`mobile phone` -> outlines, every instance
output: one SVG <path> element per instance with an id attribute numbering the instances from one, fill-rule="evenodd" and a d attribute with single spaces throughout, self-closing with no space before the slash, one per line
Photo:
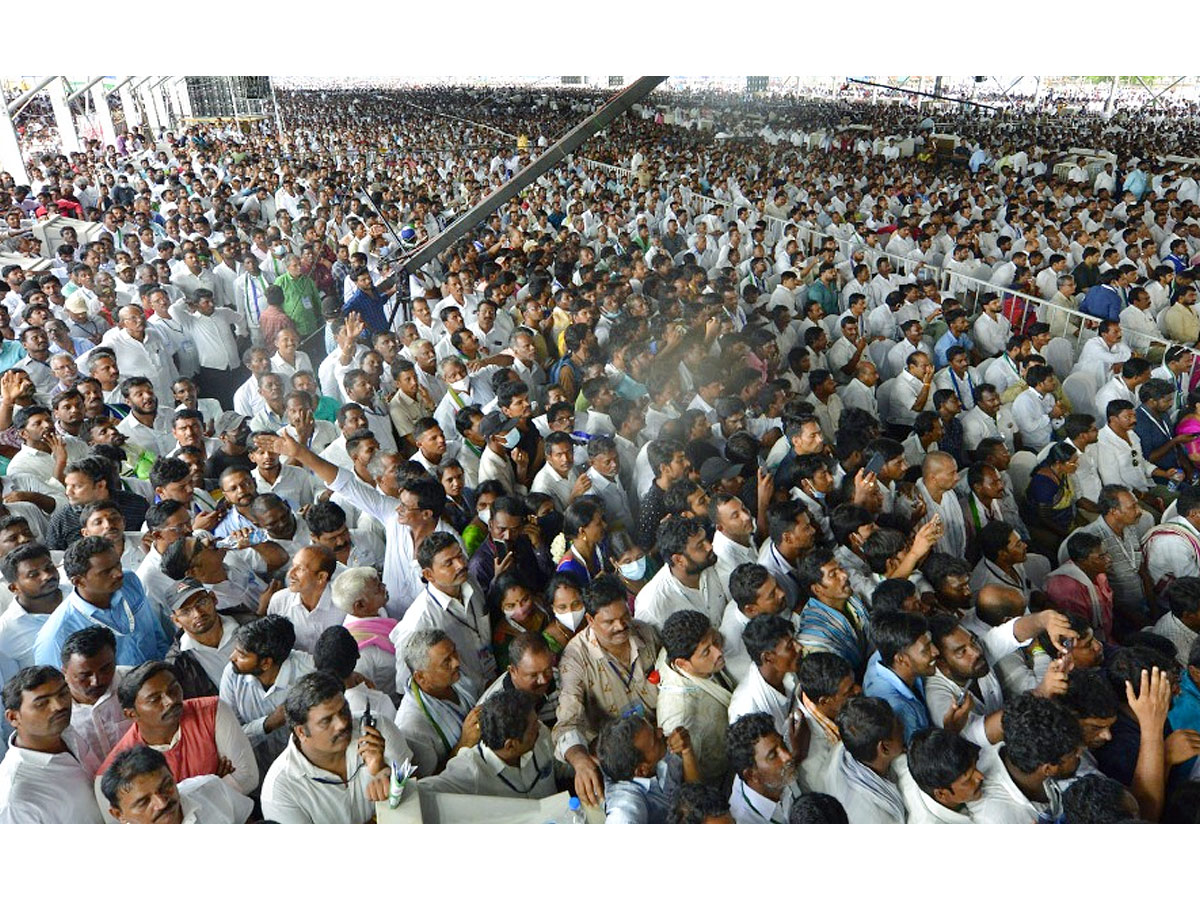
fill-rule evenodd
<path id="1" fill-rule="evenodd" d="M 500 541 L 495 541 L 496 552 L 495 557 L 496 561 L 502 560 L 508 551 L 508 548 L 506 542 Z"/>
<path id="2" fill-rule="evenodd" d="M 868 460 L 865 467 L 867 472 L 874 474 L 877 476 L 881 474 L 882 469 L 886 464 L 888 460 L 882 453 L 874 452 Z"/>
<path id="3" fill-rule="evenodd" d="M 368 702 L 361 719 L 361 724 L 362 728 L 369 727 L 375 728 L 376 724 L 375 719 L 371 711 L 370 703 Z"/>

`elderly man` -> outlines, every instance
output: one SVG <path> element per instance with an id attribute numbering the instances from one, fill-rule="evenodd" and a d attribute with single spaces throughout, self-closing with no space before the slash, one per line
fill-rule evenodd
<path id="1" fill-rule="evenodd" d="M 474 705 L 478 694 L 477 686 L 464 679 L 459 653 L 452 638 L 445 632 L 435 627 L 410 632 L 402 648 L 406 667 L 411 672 L 396 717 L 396 725 L 412 752 L 418 776 L 427 777 L 439 773 L 461 749 L 474 747 L 479 740 L 480 709 Z"/>
<path id="2" fill-rule="evenodd" d="M 924 502 L 926 509 L 925 521 L 932 521 L 936 518 L 940 524 L 940 532 L 937 536 L 936 550 L 965 559 L 967 547 L 967 533 L 962 508 L 955 491 L 958 481 L 957 463 L 948 453 L 937 451 L 927 455 L 922 465 L 922 476 L 917 483 L 918 492 Z"/>
<path id="3" fill-rule="evenodd" d="M 326 627 L 343 624 L 344 613 L 332 603 L 330 582 L 336 569 L 336 559 L 328 548 L 313 544 L 296 553 L 287 574 L 287 588 L 276 593 L 269 599 L 264 613 L 283 616 L 292 622 L 296 633 L 296 646 L 308 654 L 312 652 L 319 637 Z"/>
<path id="4" fill-rule="evenodd" d="M 147 330 L 145 316 L 141 308 L 135 305 L 129 305 L 121 308 L 117 317 L 119 327 L 106 332 L 100 346 L 112 348 L 116 355 L 116 361 L 121 373 L 126 376 L 139 376 L 150 379 L 157 397 L 171 397 L 171 384 L 178 378 L 178 373 L 169 350 L 158 335 Z"/>

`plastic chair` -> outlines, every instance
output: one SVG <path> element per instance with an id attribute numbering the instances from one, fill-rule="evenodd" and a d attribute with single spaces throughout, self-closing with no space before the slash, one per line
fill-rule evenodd
<path id="1" fill-rule="evenodd" d="M 880 374 L 881 378 L 888 377 L 884 374 L 887 367 L 886 360 L 888 352 L 896 345 L 896 341 L 889 339 L 886 339 L 868 344 L 867 351 L 871 360 L 875 365 Z"/>
<path id="2" fill-rule="evenodd" d="M 1066 379 L 1071 373 L 1074 363 L 1074 349 L 1070 341 L 1063 337 L 1055 337 L 1050 340 L 1043 350 L 1043 355 L 1054 370 L 1060 381 Z"/>
<path id="3" fill-rule="evenodd" d="M 1095 405 L 1095 396 L 1098 389 L 1090 372 L 1083 371 L 1070 373 L 1062 382 L 1063 392 L 1071 404 L 1073 411 L 1077 413 L 1084 413 L 1097 416 Z"/>
<path id="4" fill-rule="evenodd" d="M 876 389 L 876 398 L 878 409 L 879 419 L 881 423 L 890 424 L 891 408 L 891 400 L 896 384 L 895 379 L 890 379 L 879 383 Z"/>
<path id="5" fill-rule="evenodd" d="M 1014 495 L 1019 498 L 1024 498 L 1033 472 L 1037 464 L 1037 458 L 1035 454 L 1029 451 L 1022 450 L 1013 454 L 1007 471 L 1013 483 Z"/>

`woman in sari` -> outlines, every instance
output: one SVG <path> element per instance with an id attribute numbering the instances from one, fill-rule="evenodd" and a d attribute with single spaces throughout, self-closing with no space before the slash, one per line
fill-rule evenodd
<path id="1" fill-rule="evenodd" d="M 569 544 L 559 561 L 556 571 L 572 573 L 584 586 L 604 571 L 604 557 L 602 549 L 607 533 L 604 504 L 597 498 L 584 496 L 577 499 L 568 507 L 564 515 L 563 536 Z"/>
<path id="2" fill-rule="evenodd" d="M 1175 429 L 1175 436 L 1194 435 L 1194 438 L 1183 445 L 1185 451 L 1189 459 L 1195 464 L 1200 464 L 1200 390 L 1190 390 L 1187 395 L 1184 407 L 1181 411 L 1181 415 Z"/>
<path id="3" fill-rule="evenodd" d="M 1032 543 L 1038 552 L 1056 560 L 1059 545 L 1068 537 L 1076 517 L 1075 498 L 1068 479 L 1078 466 L 1078 450 L 1068 443 L 1054 444 L 1045 458 L 1032 474 L 1026 492 L 1026 521 L 1029 527 Z"/>

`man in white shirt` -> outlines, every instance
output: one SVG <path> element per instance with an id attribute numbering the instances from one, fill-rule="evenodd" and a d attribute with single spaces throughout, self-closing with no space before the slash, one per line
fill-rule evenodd
<path id="1" fill-rule="evenodd" d="M 286 617 L 295 627 L 295 646 L 306 653 L 312 653 L 318 639 L 327 626 L 342 624 L 344 613 L 332 603 L 330 583 L 336 568 L 336 560 L 332 551 L 322 545 L 312 544 L 297 552 L 287 573 L 287 588 L 277 592 L 270 598 L 266 613 Z"/>
<path id="2" fill-rule="evenodd" d="M 1132 356 L 1132 352 L 1128 345 L 1122 341 L 1123 333 L 1119 322 L 1105 321 L 1100 323 L 1097 336 L 1090 339 L 1086 342 L 1072 371 L 1085 371 L 1091 374 L 1097 389 L 1108 381 L 1112 374 L 1119 372 L 1122 364 Z"/>
<path id="3" fill-rule="evenodd" d="M 879 381 L 879 374 L 875 364 L 868 360 L 861 360 L 854 371 L 854 376 L 839 392 L 842 404 L 844 409 L 862 409 L 876 419 L 879 415 L 879 411 L 875 387 Z"/>
<path id="4" fill-rule="evenodd" d="M 782 737 L 776 730 L 771 716 L 766 713 L 753 713 L 742 716 L 730 724 L 726 738 L 726 751 L 731 771 L 735 774 L 729 800 L 731 816 L 737 824 L 785 824 L 792 797 L 790 790 L 795 778 L 796 764 Z"/>
<path id="5" fill-rule="evenodd" d="M 1100 387 L 1095 396 L 1094 403 L 1095 409 L 1103 414 L 1107 409 L 1108 403 L 1114 400 L 1123 400 L 1129 402 L 1136 408 L 1138 404 L 1138 389 L 1150 379 L 1151 365 L 1146 359 L 1134 357 L 1128 360 L 1122 365 L 1120 373 L 1114 375 Z"/>
<path id="6" fill-rule="evenodd" d="M 295 630 L 290 621 L 279 615 L 268 615 L 263 618 L 250 621 L 235 631 L 229 661 L 219 680 L 220 697 L 235 713 L 252 747 L 261 771 L 265 771 L 284 749 L 288 735 L 284 705 L 288 691 L 301 678 L 315 669 L 310 654 L 294 649 Z"/>
<path id="7" fill-rule="evenodd" d="M 480 707 L 475 706 L 480 686 L 464 675 L 461 657 L 453 641 L 444 630 L 433 628 L 413 631 L 399 650 L 404 657 L 405 670 L 411 672 L 395 721 L 398 729 L 413 752 L 412 762 L 421 778 L 437 774 L 461 749 L 474 747 L 479 741 Z"/>
<path id="8" fill-rule="evenodd" d="M 999 294 L 989 294 L 984 299 L 981 313 L 973 325 L 972 333 L 980 354 L 984 357 L 995 356 L 1003 351 L 1008 340 L 1012 335 L 1012 323 L 1002 314 L 1003 300 Z"/>
<path id="9" fill-rule="evenodd" d="M 932 385 L 934 369 L 928 355 L 923 352 L 914 352 L 907 357 L 905 370 L 901 372 L 895 381 L 889 407 L 890 412 L 889 419 L 891 424 L 912 427 L 919 412 L 932 410 Z"/>
<path id="10" fill-rule="evenodd" d="M 1119 320 L 1123 331 L 1127 336 L 1127 343 L 1132 351 L 1142 354 L 1146 353 L 1151 345 L 1151 338 L 1165 339 L 1151 311 L 1151 297 L 1145 288 L 1135 287 L 1129 293 L 1129 305 L 1122 310 Z"/>
<path id="11" fill-rule="evenodd" d="M 661 629 L 671 614 L 677 611 L 692 609 L 704 613 L 715 628 L 721 624 L 728 598 L 716 565 L 717 557 L 701 520 L 673 515 L 660 526 L 657 536 L 659 549 L 665 564 L 641 590 L 635 602 L 636 619 Z"/>
<path id="12" fill-rule="evenodd" d="M 262 787 L 263 816 L 283 824 L 364 824 L 374 818 L 376 802 L 388 798 L 389 760 L 402 761 L 410 756 L 409 748 L 393 724 L 380 718 L 373 726 L 352 718 L 340 681 L 329 673 L 313 672 L 300 679 L 289 692 L 285 706 L 289 733 L 287 746 L 268 771 Z"/>
<path id="13" fill-rule="evenodd" d="M 199 696 L 197 689 L 202 687 L 205 695 L 217 693 L 234 646 L 234 635 L 238 625 L 233 618 L 216 613 L 216 595 L 199 581 L 188 578 L 183 580 L 169 596 L 168 605 L 173 623 L 182 630 L 165 659 L 173 664 L 185 688 L 185 696 Z"/>
<path id="14" fill-rule="evenodd" d="M 195 343 L 200 367 L 197 383 L 202 394 L 217 399 L 224 409 L 232 405 L 232 398 L 238 386 L 234 379 L 240 362 L 234 330 L 239 335 L 246 336 L 247 330 L 244 316 L 231 308 L 216 308 L 211 292 L 205 288 L 196 291 L 195 297 L 187 301 L 178 301 L 170 307 L 171 318 L 179 323 Z"/>
<path id="15" fill-rule="evenodd" d="M 34 664 L 33 647 L 38 632 L 50 614 L 61 603 L 63 595 L 58 571 L 47 548 L 37 542 L 18 546 L 0 561 L 0 566 L 6 585 L 12 585 L 12 601 L 0 617 L 0 658 L 11 660 L 18 669 Z"/>
<path id="16" fill-rule="evenodd" d="M 191 777 L 177 784 L 165 757 L 161 752 L 146 745 L 138 745 L 119 754 L 101 779 L 101 794 L 109 802 L 108 815 L 120 824 L 244 824 L 253 811 L 254 801 L 230 788 L 225 782 L 213 775 Z"/>
<path id="17" fill-rule="evenodd" d="M 103 821 L 93 793 L 93 773 L 98 761 L 81 755 L 70 727 L 72 702 L 69 687 L 59 671 L 49 666 L 26 667 L 6 683 L 3 692 L 6 723 L 15 730 L 0 768 L 0 824 L 99 824 Z"/>
<path id="18" fill-rule="evenodd" d="M 1182 482 L 1183 472 L 1177 469 L 1163 470 L 1144 457 L 1140 439 L 1135 431 L 1136 415 L 1133 404 L 1122 400 L 1113 400 L 1106 406 L 1107 425 L 1099 431 L 1097 446 L 1097 464 L 1102 484 L 1121 484 L 1131 489 L 1142 503 L 1150 505 L 1160 512 L 1165 506 L 1168 496 L 1167 488 L 1157 485 L 1152 478 L 1167 478 Z"/>
<path id="19" fill-rule="evenodd" d="M 1012 407 L 1012 417 L 1019 430 L 1024 448 L 1036 451 L 1041 449 L 1052 441 L 1054 429 L 1062 425 L 1064 411 L 1053 394 L 1057 384 L 1053 370 L 1049 365 L 1035 364 L 1026 371 L 1025 381 L 1029 387 L 1014 400 Z"/>
<path id="20" fill-rule="evenodd" d="M 1149 531 L 1143 541 L 1143 550 L 1151 583 L 1158 589 L 1179 578 L 1200 576 L 1200 490 L 1194 487 L 1187 487 L 1180 492 L 1176 505 L 1176 515 L 1166 519 L 1158 526 Z"/>
<path id="21" fill-rule="evenodd" d="M 110 329 L 101 340 L 101 346 L 111 347 L 116 355 L 117 366 L 123 376 L 141 376 L 151 380 L 157 397 L 172 397 L 171 385 L 179 376 L 169 351 L 156 334 L 148 332 L 144 314 L 140 307 L 132 304 L 121 308 L 118 314 L 118 328 Z"/>
<path id="22" fill-rule="evenodd" d="M 116 643 L 113 631 L 102 625 L 94 625 L 74 633 L 64 642 L 61 657 L 61 666 L 72 695 L 71 725 L 83 757 L 95 758 L 98 765 L 124 735 L 132 723 L 123 713 L 116 693 L 127 666 L 116 667 Z"/>

